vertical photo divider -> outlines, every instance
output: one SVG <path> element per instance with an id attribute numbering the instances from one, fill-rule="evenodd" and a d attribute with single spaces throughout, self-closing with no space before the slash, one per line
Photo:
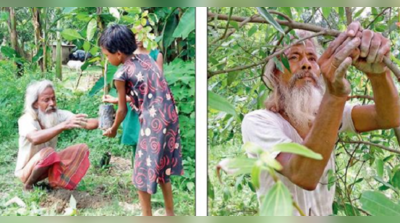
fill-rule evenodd
<path id="1" fill-rule="evenodd" d="M 207 75 L 206 71 L 207 65 L 207 7 L 197 7 L 196 10 L 196 216 L 207 216 L 207 96 Z"/>

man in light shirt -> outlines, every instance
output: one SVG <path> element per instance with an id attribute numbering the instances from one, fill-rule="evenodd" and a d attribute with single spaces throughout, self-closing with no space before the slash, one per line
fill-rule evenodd
<path id="1" fill-rule="evenodd" d="M 275 159 L 281 163 L 283 168 L 279 175 L 280 180 L 288 187 L 295 201 L 306 215 L 326 216 L 332 214 L 332 206 L 335 192 L 333 187 L 328 190 L 328 170 L 334 170 L 334 159 L 333 152 L 339 131 L 351 131 L 357 133 L 379 129 L 387 129 L 396 127 L 400 125 L 400 106 L 398 92 L 393 82 L 390 71 L 382 62 L 384 56 L 390 55 L 390 41 L 379 33 L 375 33 L 369 30 L 362 30 L 358 21 L 349 25 L 348 29 L 334 40 L 320 57 L 317 52 L 317 41 L 309 38 L 300 44 L 292 46 L 284 52 L 289 62 L 290 70 L 279 71 L 272 60 L 267 64 L 264 75 L 264 79 L 273 90 L 266 102 L 266 109 L 251 112 L 245 116 L 242 125 L 243 141 L 257 144 L 265 150 L 269 150 L 276 144 L 290 142 L 301 144 L 322 155 L 323 160 L 314 160 L 298 155 L 283 153 L 275 153 Z M 346 103 L 352 87 L 346 78 L 347 71 L 352 64 L 369 78 L 374 94 L 374 105 L 353 106 Z M 274 184 L 273 178 L 266 173 L 262 173 L 260 177 L 260 187 L 257 192 L 258 196 L 264 195 Z M 300 38 L 307 36 L 306 32 L 298 32 Z M 299 214 L 296 210 L 295 215 Z"/>
<path id="2" fill-rule="evenodd" d="M 58 109 L 56 106 L 56 98 L 54 86 L 51 81 L 44 80 L 42 81 L 34 82 L 29 85 L 26 91 L 24 113 L 18 120 L 19 134 L 19 148 L 15 174 L 24 184 L 24 189 L 29 190 L 33 189 L 33 185 L 47 177 L 51 187 L 58 188 L 75 189 L 78 184 L 85 174 L 90 165 L 88 147 L 84 144 L 73 145 L 56 153 L 58 135 L 63 131 L 75 128 L 96 129 L 98 126 L 98 119 L 87 119 L 87 115 L 83 114 L 76 115 L 69 111 Z"/>

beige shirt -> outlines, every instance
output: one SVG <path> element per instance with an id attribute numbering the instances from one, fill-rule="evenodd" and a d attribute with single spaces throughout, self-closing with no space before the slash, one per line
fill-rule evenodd
<path id="1" fill-rule="evenodd" d="M 21 171 L 32 157 L 43 148 L 50 147 L 56 149 L 58 138 L 58 136 L 56 136 L 49 141 L 45 143 L 37 145 L 34 145 L 25 137 L 30 133 L 34 131 L 40 130 L 42 129 L 38 121 L 34 119 L 30 114 L 25 114 L 20 117 L 18 121 L 19 133 L 19 148 L 16 168 L 15 171 L 15 176 L 20 177 Z M 58 124 L 65 121 L 74 115 L 73 113 L 65 110 L 57 109 L 58 119 Z"/>
<path id="2" fill-rule="evenodd" d="M 265 110 L 260 110 L 254 111 L 246 115 L 242 123 L 242 133 L 244 143 L 249 142 L 257 144 L 267 151 L 275 145 L 280 143 L 293 142 L 301 144 L 303 140 L 289 122 L 287 122 L 280 114 Z M 294 199 L 306 215 L 323 216 L 327 216 L 332 214 L 332 208 L 335 192 L 335 187 L 333 186 L 328 190 L 328 170 L 335 170 L 334 153 L 332 153 L 331 157 L 326 167 L 323 175 L 317 187 L 314 191 L 308 191 L 303 189 L 292 183 L 289 179 L 282 175 L 278 174 L 279 178 L 287 187 L 293 196 Z M 356 132 L 353 123 L 351 116 L 351 113 L 353 106 L 346 104 L 344 109 L 340 131 L 340 132 L 347 131 Z M 260 187 L 257 192 L 258 197 L 266 194 L 269 189 L 275 184 L 272 178 L 266 171 L 261 173 L 260 180 Z M 295 209 L 293 215 L 300 215 Z M 254 158 L 254 154 L 248 154 L 249 156 Z M 274 153 L 275 157 L 280 153 Z"/>

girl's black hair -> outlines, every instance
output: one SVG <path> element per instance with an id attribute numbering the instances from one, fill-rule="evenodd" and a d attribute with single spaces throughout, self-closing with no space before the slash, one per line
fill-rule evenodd
<path id="1" fill-rule="evenodd" d="M 102 34 L 99 40 L 99 45 L 107 50 L 111 53 L 113 54 L 117 52 L 118 51 L 127 55 L 131 55 L 137 48 L 136 42 L 135 39 L 135 34 L 126 26 L 117 24 L 113 24 L 108 27 Z"/>

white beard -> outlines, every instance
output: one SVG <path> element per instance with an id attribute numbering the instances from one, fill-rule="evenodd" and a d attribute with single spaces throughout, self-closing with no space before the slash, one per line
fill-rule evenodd
<path id="1" fill-rule="evenodd" d="M 323 96 L 323 91 L 319 81 L 318 81 L 316 86 L 309 82 L 306 83 L 302 88 L 298 88 L 293 85 L 291 87 L 287 87 L 282 85 L 279 86 L 280 96 L 281 94 L 280 103 L 280 107 L 283 108 L 291 123 L 293 125 L 297 128 L 302 131 L 307 131 L 315 118 L 321 103 Z"/>
<path id="2" fill-rule="evenodd" d="M 38 112 L 38 120 L 39 120 L 41 124 L 44 128 L 45 129 L 51 128 L 57 125 L 58 123 L 58 115 L 57 110 L 49 113 L 42 112 L 39 107 Z"/>

